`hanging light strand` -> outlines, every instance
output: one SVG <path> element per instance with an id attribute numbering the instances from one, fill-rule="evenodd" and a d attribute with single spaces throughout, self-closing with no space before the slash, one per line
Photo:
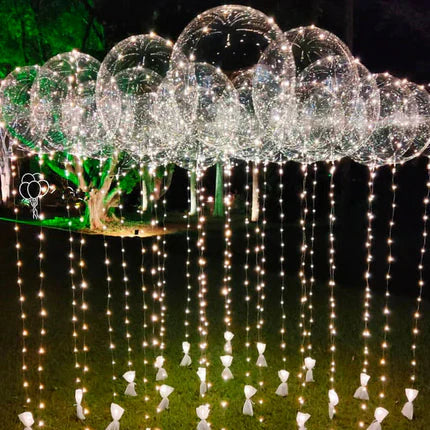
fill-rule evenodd
<path id="1" fill-rule="evenodd" d="M 130 293 L 129 286 L 129 281 L 127 273 L 126 251 L 125 246 L 124 235 L 122 234 L 120 235 L 121 257 L 121 262 L 123 278 L 124 294 L 124 317 L 125 331 L 127 350 L 127 364 L 129 371 L 133 365 L 132 360 L 132 352 L 131 341 L 130 324 L 129 309 L 130 311 L 129 300 Z M 123 206 L 121 199 L 122 191 L 119 191 L 120 199 L 119 209 L 120 211 L 120 220 L 121 228 L 124 228 Z"/>
<path id="2" fill-rule="evenodd" d="M 314 258 L 315 240 L 316 216 L 316 199 L 317 181 L 318 167 L 317 163 L 313 163 L 313 173 L 311 202 L 311 209 L 312 215 L 310 244 L 308 257 L 309 259 L 309 283 L 307 309 L 308 307 L 308 315 L 307 344 L 306 348 L 310 354 L 312 350 L 312 327 L 314 323 L 313 314 L 313 290 L 315 282 Z"/>
<path id="3" fill-rule="evenodd" d="M 15 243 L 16 252 L 17 284 L 19 297 L 21 328 L 21 361 L 22 381 L 22 385 L 24 392 L 25 400 L 25 404 L 28 405 L 32 402 L 29 393 L 30 384 L 27 378 L 28 373 L 27 356 L 28 349 L 27 348 L 27 338 L 29 335 L 26 322 L 27 316 L 25 312 L 24 306 L 26 299 L 24 292 L 22 275 L 21 273 L 23 265 L 21 258 L 20 230 L 18 221 L 19 209 L 16 199 L 18 193 L 15 182 L 18 175 L 16 162 L 17 157 L 12 151 L 11 162 L 12 178 L 13 188 L 12 192 L 15 218 L 15 222 L 14 226 L 16 245 Z"/>
<path id="4" fill-rule="evenodd" d="M 38 237 L 39 239 L 39 250 L 38 254 L 39 266 L 39 287 L 38 294 L 40 306 L 40 334 L 39 338 L 38 361 L 39 394 L 39 411 L 45 410 L 46 406 L 43 393 L 45 389 L 43 371 L 44 373 L 44 358 L 46 355 L 46 347 L 45 343 L 46 335 L 46 322 L 47 312 L 45 306 L 45 298 L 44 283 L 45 275 L 43 267 L 43 261 L 45 257 L 44 252 L 44 248 L 43 246 L 45 237 L 43 229 L 43 224 L 44 216 L 42 212 L 42 206 L 40 202 L 40 212 L 39 216 L 41 223 Z M 43 427 L 46 423 L 41 419 L 39 419 L 38 426 Z M 38 164 L 42 165 L 44 161 L 40 160 Z"/>
<path id="5" fill-rule="evenodd" d="M 208 343 L 207 345 L 208 329 L 209 323 L 207 319 L 206 306 L 207 306 L 206 297 L 208 290 L 206 273 L 205 248 L 206 236 L 205 201 L 205 190 L 203 184 L 203 172 L 199 171 L 197 173 L 198 188 L 197 190 L 198 204 L 197 209 L 198 213 L 197 230 L 198 236 L 197 240 L 198 256 L 198 264 L 199 268 L 198 281 L 199 288 L 198 292 L 199 308 L 199 324 L 198 329 L 200 337 L 200 360 L 199 362 L 202 367 L 208 367 L 207 353 Z"/>
<path id="6" fill-rule="evenodd" d="M 187 171 L 189 181 L 187 187 L 187 198 L 188 208 L 186 214 L 186 244 L 187 248 L 186 255 L 186 264 L 185 268 L 186 286 L 186 293 L 185 316 L 184 324 L 185 332 L 185 340 L 188 341 L 190 334 L 190 329 L 191 299 L 192 286 L 190 269 L 191 261 L 190 229 L 191 227 L 190 223 L 191 201 L 192 197 L 191 192 L 191 184 L 193 172 Z"/>
<path id="7" fill-rule="evenodd" d="M 365 244 L 367 251 L 366 261 L 365 284 L 363 315 L 364 324 L 363 337 L 364 346 L 363 353 L 363 365 L 362 372 L 366 374 L 368 373 L 369 363 L 369 339 L 371 335 L 369 327 L 370 313 L 371 291 L 370 283 L 371 273 L 371 267 L 373 259 L 372 254 L 373 232 L 372 228 L 374 216 L 373 212 L 374 190 L 374 183 L 376 175 L 376 169 L 372 167 L 370 170 L 370 175 L 368 185 L 369 192 L 368 196 L 367 225 L 367 235 Z"/>
<path id="8" fill-rule="evenodd" d="M 246 332 L 245 336 L 246 360 L 246 365 L 245 376 L 250 377 L 249 364 L 251 362 L 250 351 L 250 333 L 251 329 L 250 324 L 250 301 L 251 299 L 249 285 L 249 259 L 251 251 L 250 246 L 249 218 L 250 210 L 249 191 L 250 189 L 249 182 L 250 164 L 248 161 L 245 168 L 246 172 L 245 187 L 245 235 L 246 247 L 245 251 L 244 280 L 245 295 L 246 315 L 246 324 L 245 328 Z"/>
<path id="9" fill-rule="evenodd" d="M 307 224 L 308 209 L 307 196 L 307 188 L 308 166 L 307 164 L 302 164 L 301 168 L 303 176 L 302 181 L 302 189 L 300 195 L 300 204 L 301 208 L 300 219 L 300 227 L 302 234 L 302 239 L 300 251 L 300 259 L 299 276 L 301 287 L 300 308 L 299 327 L 301 335 L 301 339 L 300 352 L 302 357 L 301 364 L 302 370 L 305 370 L 304 366 L 305 350 L 305 344 L 307 336 L 306 311 L 306 304 L 308 300 L 307 293 L 306 265 L 307 247 L 307 232 L 306 228 Z M 302 386 L 305 386 L 306 382 L 304 378 L 303 372 L 300 372 L 299 377 L 302 381 Z"/>
<path id="10" fill-rule="evenodd" d="M 231 260 L 232 256 L 231 247 L 231 239 L 232 235 L 231 224 L 231 180 L 232 168 L 229 162 L 224 169 L 224 208 L 225 213 L 224 232 L 225 249 L 224 250 L 224 275 L 221 293 L 224 298 L 224 321 L 226 332 L 231 328 Z"/>
<path id="11" fill-rule="evenodd" d="M 167 203 L 166 194 L 168 189 L 167 180 L 168 173 L 166 164 L 163 172 L 162 193 L 162 231 L 163 233 L 160 239 L 161 243 L 161 261 L 160 280 L 161 284 L 160 299 L 160 351 L 162 355 L 165 349 L 166 321 L 166 305 L 165 298 L 166 276 L 167 249 L 166 245 L 167 231 L 166 221 L 167 215 Z"/>
<path id="12" fill-rule="evenodd" d="M 281 162 L 278 169 L 279 177 L 279 189 L 280 195 L 279 199 L 280 213 L 280 280 L 280 305 L 281 315 L 280 344 L 283 365 L 286 361 L 286 357 L 285 353 L 286 347 L 286 343 L 285 339 L 286 335 L 286 328 L 285 324 L 286 322 L 285 299 L 285 233 L 284 229 L 285 223 L 284 200 L 284 163 Z"/>
<path id="13" fill-rule="evenodd" d="M 393 241 L 392 237 L 393 229 L 395 224 L 397 187 L 396 180 L 396 166 L 393 164 L 391 171 L 391 189 L 392 193 L 391 214 L 389 225 L 387 244 L 388 246 L 388 262 L 386 276 L 385 301 L 383 311 L 384 318 L 383 339 L 381 346 L 381 355 L 380 364 L 383 370 L 380 376 L 381 390 L 379 394 L 380 399 L 385 398 L 385 388 L 387 381 L 387 377 L 386 373 L 383 369 L 386 368 L 387 364 L 388 334 L 390 330 L 389 321 L 390 312 L 389 305 L 392 264 L 394 262 L 394 258 L 392 252 Z"/>
<path id="14" fill-rule="evenodd" d="M 420 251 L 420 257 L 418 267 L 418 274 L 419 278 L 418 283 L 418 295 L 416 301 L 416 308 L 413 317 L 412 342 L 411 349 L 412 358 L 411 363 L 411 374 L 410 378 L 413 388 L 416 382 L 417 362 L 416 354 L 417 350 L 417 341 L 419 333 L 419 320 L 421 316 L 421 310 L 423 290 L 425 282 L 424 281 L 424 258 L 427 246 L 428 226 L 428 213 L 430 198 L 430 161 L 427 162 L 427 180 L 426 185 L 427 191 L 424 200 L 423 229 L 422 236 L 422 245 Z"/>
<path id="15" fill-rule="evenodd" d="M 146 250 L 141 232 L 139 230 L 139 237 L 141 254 L 140 269 L 139 268 L 140 275 L 142 299 L 142 343 L 143 357 L 144 373 L 143 377 L 144 387 L 144 399 L 145 401 L 149 400 L 147 394 L 147 385 L 148 381 L 147 376 L 147 368 L 148 364 L 147 351 L 148 346 L 147 331 L 148 327 L 147 318 L 148 309 L 147 298 L 147 288 L 145 280 L 145 260 Z M 146 188 L 146 184 L 144 180 L 144 166 L 141 161 L 139 164 L 140 188 L 141 203 L 140 216 L 140 224 L 143 225 L 144 201 L 147 195 Z"/>
<path id="16" fill-rule="evenodd" d="M 335 189 L 334 178 L 336 167 L 333 161 L 330 167 L 330 176 L 329 195 L 330 203 L 329 226 L 329 288 L 330 292 L 329 301 L 329 324 L 330 346 L 331 357 L 330 370 L 330 378 L 331 388 L 334 389 L 335 381 L 336 363 L 335 359 L 336 347 L 336 312 L 335 287 L 336 287 L 335 278 L 335 245 L 334 226 L 336 218 L 335 215 Z"/>

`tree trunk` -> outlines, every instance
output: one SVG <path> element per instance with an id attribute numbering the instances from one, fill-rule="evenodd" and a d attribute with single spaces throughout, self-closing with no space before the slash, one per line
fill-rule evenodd
<path id="1" fill-rule="evenodd" d="M 2 131 L 1 133 L 0 161 L 0 171 L 1 193 L 1 200 L 5 205 L 11 195 L 11 177 L 12 179 L 11 170 L 10 155 L 8 149 L 6 137 Z"/>
<path id="2" fill-rule="evenodd" d="M 104 197 L 102 193 L 97 189 L 92 189 L 89 194 L 87 202 L 88 214 L 89 218 L 90 230 L 103 230 L 103 221 L 105 221 L 107 215 L 106 210 L 104 206 Z"/>
<path id="3" fill-rule="evenodd" d="M 258 165 L 254 165 L 252 172 L 252 202 L 251 217 L 251 221 L 254 222 L 258 221 L 259 217 L 259 184 Z"/>
<path id="4" fill-rule="evenodd" d="M 146 211 L 148 208 L 148 195 L 146 182 L 142 179 L 141 182 L 141 207 L 142 213 L 146 212 Z"/>
<path id="5" fill-rule="evenodd" d="M 196 185 L 197 177 L 196 172 L 191 172 L 190 177 L 190 202 L 189 215 L 195 215 L 197 212 L 197 202 Z"/>
<path id="6" fill-rule="evenodd" d="M 216 163 L 216 177 L 215 196 L 213 216 L 220 217 L 224 216 L 223 187 L 223 167 L 221 163 Z"/>

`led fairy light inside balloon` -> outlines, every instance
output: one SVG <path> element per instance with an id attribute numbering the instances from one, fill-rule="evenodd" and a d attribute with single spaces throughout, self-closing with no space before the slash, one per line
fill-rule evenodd
<path id="1" fill-rule="evenodd" d="M 389 305 L 391 278 L 392 263 L 394 262 L 394 259 L 392 251 L 393 240 L 392 235 L 395 223 L 397 187 L 396 180 L 396 166 L 393 164 L 391 171 L 391 190 L 392 194 L 391 213 L 389 224 L 387 243 L 388 247 L 387 267 L 386 278 L 385 298 L 383 312 L 384 317 L 383 338 L 381 346 L 381 358 L 379 363 L 382 369 L 382 372 L 380 376 L 381 389 L 379 393 L 379 397 L 381 400 L 385 398 L 385 388 L 387 381 L 387 376 L 384 370 L 387 365 L 388 334 L 390 330 L 389 321 L 390 312 Z"/>
<path id="2" fill-rule="evenodd" d="M 424 206 L 422 239 L 418 267 L 418 294 L 416 300 L 416 307 L 413 314 L 412 329 L 412 334 L 410 372 L 410 381 L 411 387 L 404 390 L 408 401 L 404 404 L 401 413 L 410 420 L 413 420 L 414 411 L 413 402 L 418 395 L 419 391 L 415 387 L 417 376 L 417 347 L 418 337 L 420 333 L 419 322 L 422 315 L 423 288 L 425 284 L 424 277 L 424 257 L 426 252 L 428 232 L 428 211 L 430 199 L 430 161 L 427 162 L 427 172 L 426 193 L 423 202 Z"/>

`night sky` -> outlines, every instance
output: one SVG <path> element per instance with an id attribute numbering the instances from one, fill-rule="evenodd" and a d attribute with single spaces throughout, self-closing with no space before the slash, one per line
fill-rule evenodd
<path id="1" fill-rule="evenodd" d="M 352 47 L 352 51 L 372 72 L 383 72 L 388 71 L 401 78 L 405 77 L 419 83 L 426 83 L 430 81 L 430 0 L 285 0 L 281 1 L 265 0 L 244 1 L 238 1 L 233 3 L 245 4 L 258 9 L 275 18 L 279 26 L 284 30 L 312 23 L 333 32 Z M 227 3 L 222 1 L 205 1 L 193 0 L 185 1 L 159 0 L 155 1 L 123 0 L 95 0 L 97 18 L 104 24 L 108 48 L 129 35 L 148 32 L 152 30 L 163 36 L 175 40 L 183 28 L 199 13 L 209 8 Z"/>

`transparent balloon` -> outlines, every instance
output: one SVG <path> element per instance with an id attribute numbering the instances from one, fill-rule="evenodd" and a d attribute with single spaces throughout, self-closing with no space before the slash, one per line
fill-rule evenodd
<path id="1" fill-rule="evenodd" d="M 93 132 L 97 135 L 96 131 L 98 122 L 96 118 L 94 99 L 94 88 L 100 64 L 97 60 L 90 56 L 77 51 L 73 51 L 57 55 L 50 59 L 40 68 L 36 79 L 31 89 L 31 119 L 32 127 L 41 138 L 43 148 L 79 154 L 88 148 L 88 153 L 92 153 L 88 139 L 89 133 Z M 93 143 L 97 144 L 97 138 Z"/>
<path id="2" fill-rule="evenodd" d="M 1 81 L 0 95 L 1 115 L 9 133 L 16 141 L 20 147 L 26 151 L 32 150 L 37 151 L 41 150 L 38 146 L 39 141 L 39 137 L 32 128 L 31 123 L 30 91 L 39 70 L 39 66 L 27 66 L 17 68 L 8 75 Z"/>
<path id="3" fill-rule="evenodd" d="M 105 128 L 113 140 L 118 141 L 118 147 L 132 154 L 135 158 L 142 159 L 152 152 L 153 148 L 159 146 L 160 142 L 156 140 L 157 134 L 155 130 L 154 105 L 157 101 L 157 91 L 168 71 L 172 47 L 172 43 L 154 34 L 132 36 L 122 41 L 113 47 L 102 62 L 97 80 L 96 94 L 97 106 Z"/>

